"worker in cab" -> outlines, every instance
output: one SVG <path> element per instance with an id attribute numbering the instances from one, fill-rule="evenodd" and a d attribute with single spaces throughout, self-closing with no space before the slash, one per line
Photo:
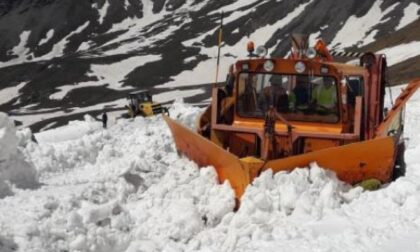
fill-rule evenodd
<path id="1" fill-rule="evenodd" d="M 254 78 L 251 76 L 245 80 L 245 87 L 243 93 L 241 97 L 241 107 L 244 113 L 251 115 L 256 112 L 257 106 L 257 91 L 256 91 Z"/>
<path id="2" fill-rule="evenodd" d="M 259 106 L 262 111 L 267 111 L 270 106 L 271 106 L 276 109 L 276 111 L 281 113 L 288 112 L 288 108 L 289 104 L 288 96 L 286 91 L 282 84 L 278 82 L 272 82 L 270 86 L 265 87 L 262 91 L 261 98 L 259 101 Z"/>
<path id="3" fill-rule="evenodd" d="M 332 78 L 323 78 L 321 83 L 315 85 L 315 87 L 312 91 L 312 104 L 314 105 L 316 112 L 322 114 L 335 113 L 337 110 L 337 91 L 336 86 Z"/>
<path id="4" fill-rule="evenodd" d="M 297 110 L 302 111 L 308 109 L 310 102 L 310 98 L 308 90 L 309 82 L 303 78 L 299 76 L 296 81 L 296 85 L 292 90 L 292 91 L 289 96 L 289 106 L 292 111 L 296 111 Z"/>

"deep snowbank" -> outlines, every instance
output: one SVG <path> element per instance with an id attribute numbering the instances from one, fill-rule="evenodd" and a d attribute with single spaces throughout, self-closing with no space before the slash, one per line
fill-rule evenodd
<path id="1" fill-rule="evenodd" d="M 106 130 L 101 129 L 97 122 L 88 117 L 84 121 L 74 122 L 65 127 L 43 133 L 39 144 L 28 143 L 23 150 L 33 163 L 38 171 L 43 186 L 36 190 L 16 190 L 15 196 L 2 199 L 0 206 L 0 227 L 2 238 L 10 244 L 16 244 L 19 251 L 124 251 L 129 252 L 152 251 L 391 251 L 398 249 L 417 252 L 420 248 L 416 238 L 420 235 L 420 177 L 419 142 L 420 94 L 407 107 L 406 136 L 410 138 L 407 154 L 407 175 L 376 192 L 362 192 L 360 188 L 352 188 L 338 180 L 333 173 L 322 169 L 313 164 L 308 168 L 274 174 L 267 170 L 247 188 L 241 207 L 237 212 L 233 212 L 234 200 L 233 192 L 228 184 L 218 185 L 214 169 L 210 167 L 200 169 L 192 162 L 177 155 L 170 132 L 160 116 L 130 120 L 119 120 Z M 171 116 L 192 128 L 200 109 L 176 102 L 170 111 Z"/>
<path id="2" fill-rule="evenodd" d="M 280 173 L 273 176 L 268 170 L 248 188 L 239 211 L 234 213 L 234 193 L 228 184 L 218 185 L 215 170 L 211 167 L 200 169 L 192 162 L 177 156 L 170 133 L 161 117 L 118 121 L 106 130 L 102 130 L 99 123 L 87 116 L 84 121 L 75 121 L 64 127 L 36 134 L 39 144 L 31 143 L 26 146 L 25 151 L 40 172 L 41 181 L 46 184 L 37 191 L 22 192 L 15 197 L 5 200 L 0 212 L 7 212 L 0 220 L 0 227 L 19 244 L 21 250 L 30 251 L 42 250 L 117 251 L 218 251 L 228 248 L 240 247 L 249 242 L 273 237 L 272 232 L 277 232 L 280 227 L 274 228 L 273 224 L 281 223 L 290 218 L 320 219 L 325 209 L 335 209 L 352 198 L 348 192 L 350 188 L 337 180 L 333 174 L 314 166 L 312 170 L 302 169 L 289 173 Z M 201 109 L 190 107 L 177 100 L 170 111 L 171 116 L 192 128 Z M 18 216 L 23 220 L 8 227 L 8 219 Z M 11 213 L 6 210 L 19 207 L 21 211 Z"/>
<path id="3" fill-rule="evenodd" d="M 26 131 L 22 131 L 17 134 L 15 127 L 13 123 L 6 114 L 0 112 L 0 198 L 13 194 L 9 184 L 10 183 L 15 186 L 21 188 L 32 188 L 36 187 L 38 183 L 36 170 L 31 164 L 26 161 L 18 146 L 25 144 L 30 136 L 30 132 Z"/>

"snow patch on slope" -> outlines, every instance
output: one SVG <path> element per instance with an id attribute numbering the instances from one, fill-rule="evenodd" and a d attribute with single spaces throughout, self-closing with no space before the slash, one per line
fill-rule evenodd
<path id="1" fill-rule="evenodd" d="M 137 68 L 143 66 L 147 63 L 157 61 L 161 59 L 160 55 L 144 55 L 140 56 L 136 56 L 111 64 L 91 64 L 91 70 L 87 77 L 97 77 L 100 79 L 97 81 L 82 82 L 74 85 L 66 85 L 59 87 L 60 91 L 54 93 L 49 96 L 50 99 L 63 99 L 68 92 L 76 88 L 94 86 L 98 86 L 107 85 L 108 88 L 116 90 L 124 90 L 131 89 L 131 87 L 123 87 L 123 82 L 127 74 L 128 74 Z"/>
<path id="2" fill-rule="evenodd" d="M 99 23 L 102 24 L 110 6 L 110 2 L 109 4 L 108 0 L 105 0 L 105 2 L 101 8 L 102 9 L 98 9 L 99 15 L 100 15 L 99 19 Z"/>
<path id="3" fill-rule="evenodd" d="M 91 21 L 87 21 L 75 30 L 70 33 L 59 42 L 53 46 L 52 50 L 49 53 L 39 57 L 35 57 L 33 53 L 29 53 L 30 49 L 25 47 L 28 39 L 30 35 L 31 31 L 23 31 L 20 37 L 20 43 L 15 47 L 14 47 L 10 53 L 12 55 L 17 55 L 18 57 L 13 59 L 6 62 L 0 62 L 0 67 L 5 67 L 23 63 L 28 62 L 33 62 L 45 60 L 49 60 L 53 58 L 60 57 L 64 55 L 64 51 L 66 47 L 69 42 L 69 38 L 72 36 L 80 33 L 89 26 L 90 22 Z M 41 45 L 49 41 L 54 34 L 54 30 L 50 30 L 47 34 L 47 38 L 43 39 L 39 45 Z"/>
<path id="4" fill-rule="evenodd" d="M 28 39 L 31 33 L 31 31 L 23 31 L 20 35 L 20 41 L 18 45 L 17 45 L 9 51 L 8 50 L 8 55 L 18 56 L 17 57 L 5 62 L 0 62 L 0 68 L 9 66 L 17 64 L 23 62 L 27 61 L 27 54 L 29 53 L 30 49 L 26 47 Z"/>
<path id="5" fill-rule="evenodd" d="M 0 90 L 0 105 L 7 103 L 19 95 L 19 90 L 24 87 L 27 83 L 28 82 L 21 82 L 21 83 L 15 86 L 10 87 L 6 88 Z"/>
<path id="6" fill-rule="evenodd" d="M 420 41 L 415 41 L 405 44 L 400 44 L 393 47 L 383 49 L 377 52 L 377 53 L 384 54 L 387 56 L 387 62 L 388 66 L 391 66 L 407 60 L 416 56 L 420 55 L 420 51 L 417 49 L 420 48 Z"/>
<path id="7" fill-rule="evenodd" d="M 374 41 L 374 37 L 378 31 L 376 30 L 372 30 L 372 27 L 379 23 L 385 15 L 392 11 L 400 3 L 396 3 L 387 8 L 386 10 L 382 11 L 380 7 L 384 0 L 379 0 L 374 2 L 373 6 L 369 10 L 364 16 L 358 17 L 354 15 L 349 17 L 343 27 L 339 31 L 331 43 L 331 48 L 341 48 L 341 49 L 355 45 L 360 46 L 368 44 Z"/>
<path id="8" fill-rule="evenodd" d="M 72 37 L 72 36 L 80 33 L 88 27 L 90 23 L 90 21 L 86 21 L 86 22 L 75 30 L 70 33 L 59 42 L 53 46 L 52 50 L 49 53 L 38 58 L 35 59 L 38 60 L 49 60 L 53 58 L 63 56 L 65 48 L 69 42 L 69 38 Z"/>
<path id="9" fill-rule="evenodd" d="M 221 53 L 219 81 L 223 81 L 228 72 L 229 66 L 235 62 L 236 58 L 246 56 L 246 52 L 245 47 L 248 41 L 257 41 L 263 46 L 277 30 L 281 29 L 290 22 L 301 14 L 312 1 L 309 1 L 298 6 L 284 18 L 271 25 L 264 26 L 258 29 L 247 37 L 242 38 L 239 42 L 232 46 L 226 45 L 222 46 Z M 200 54 L 204 54 L 210 57 L 208 60 L 202 61 L 192 70 L 185 70 L 176 76 L 172 77 L 173 80 L 164 84 L 157 86 L 157 88 L 170 88 L 182 86 L 189 86 L 204 83 L 210 83 L 214 82 L 213 76 L 216 75 L 209 74 L 209 70 L 216 73 L 216 69 L 217 47 L 215 46 L 210 48 L 200 47 Z M 194 39 L 192 39 L 182 42 L 184 46 L 193 46 L 194 43 L 199 43 L 208 35 L 205 33 Z M 229 52 L 230 56 L 223 56 L 224 52 Z"/>
<path id="10" fill-rule="evenodd" d="M 157 102 L 161 102 L 161 103 L 175 100 L 175 98 L 179 99 L 180 98 L 186 98 L 197 95 L 202 94 L 203 94 L 206 92 L 202 89 L 192 89 L 188 90 L 173 90 L 166 92 L 160 93 L 153 96 L 153 100 L 154 98 Z"/>
<path id="11" fill-rule="evenodd" d="M 38 45 L 41 46 L 49 41 L 54 35 L 54 29 L 50 29 L 47 33 L 45 38 L 41 39 Z"/>
<path id="12" fill-rule="evenodd" d="M 404 14 L 401 19 L 396 29 L 398 30 L 404 27 L 419 18 L 419 14 L 418 13 L 420 9 L 420 5 L 416 3 L 412 2 L 404 9 Z"/>

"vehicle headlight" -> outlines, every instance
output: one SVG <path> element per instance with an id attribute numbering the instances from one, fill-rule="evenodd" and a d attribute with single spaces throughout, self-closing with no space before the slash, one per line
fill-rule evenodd
<path id="1" fill-rule="evenodd" d="M 301 73 L 305 72 L 306 68 L 306 65 L 302 62 L 300 61 L 295 64 L 295 69 L 297 73 Z"/>
<path id="2" fill-rule="evenodd" d="M 264 70 L 269 72 L 273 71 L 274 67 L 274 62 L 270 60 L 266 60 L 268 61 L 265 61 L 264 66 L 263 64 Z"/>
<path id="3" fill-rule="evenodd" d="M 316 57 L 317 55 L 317 51 L 312 47 L 310 47 L 306 52 L 306 56 L 310 59 L 312 59 Z"/>
<path id="4" fill-rule="evenodd" d="M 256 53 L 259 57 L 263 58 L 267 55 L 268 51 L 264 46 L 258 46 L 256 50 Z"/>

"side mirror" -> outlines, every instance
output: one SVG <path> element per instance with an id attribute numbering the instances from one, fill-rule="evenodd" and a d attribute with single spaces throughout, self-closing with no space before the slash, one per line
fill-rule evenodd
<path id="1" fill-rule="evenodd" d="M 233 91 L 235 79 L 235 76 L 233 74 L 229 74 L 227 77 L 226 82 L 226 92 L 228 96 L 232 96 L 233 95 Z"/>

